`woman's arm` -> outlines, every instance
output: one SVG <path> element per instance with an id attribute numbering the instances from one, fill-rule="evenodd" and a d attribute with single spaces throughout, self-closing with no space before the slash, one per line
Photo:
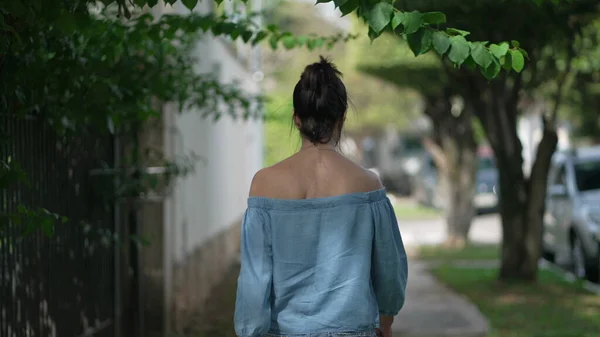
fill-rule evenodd
<path id="1" fill-rule="evenodd" d="M 250 208 L 246 212 L 242 226 L 241 239 L 241 268 L 238 281 L 234 321 L 235 333 L 240 337 L 257 337 L 266 334 L 270 327 L 271 312 L 270 301 L 272 278 L 272 257 L 269 224 L 263 210 Z"/>
<path id="2" fill-rule="evenodd" d="M 371 276 L 378 305 L 380 318 L 380 327 L 385 337 L 389 337 L 391 333 L 391 325 L 394 317 L 404 305 L 406 285 L 408 272 L 407 258 L 393 207 L 389 200 L 384 201 L 373 205 L 374 234 L 372 256 L 372 267 Z"/>
<path id="3" fill-rule="evenodd" d="M 381 316 L 380 319 L 380 329 L 382 333 L 383 337 L 391 337 L 391 326 L 394 320 L 394 316 Z"/>

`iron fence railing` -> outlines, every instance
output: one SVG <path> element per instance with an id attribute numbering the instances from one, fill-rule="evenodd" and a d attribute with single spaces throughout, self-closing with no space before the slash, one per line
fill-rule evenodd
<path id="1" fill-rule="evenodd" d="M 115 225 L 114 202 L 105 196 L 110 195 L 111 181 L 103 182 L 89 172 L 102 167 L 114 167 L 113 138 L 109 135 L 96 135 L 90 131 L 61 136 L 38 118 L 26 118 L 4 115 L 0 119 L 0 132 L 3 138 L 0 142 L 0 158 L 10 158 L 19 163 L 27 174 L 30 186 L 19 184 L 0 190 L 0 213 L 17 212 L 20 204 L 33 208 L 41 207 L 69 218 L 67 223 L 57 225 L 53 236 L 48 237 L 39 231 L 22 238 L 22 224 L 6 222 L 0 229 L 0 337 L 76 337 L 81 336 L 110 337 L 115 335 L 114 320 L 119 309 L 115 304 L 115 264 L 118 260 L 111 234 L 116 232 Z"/>

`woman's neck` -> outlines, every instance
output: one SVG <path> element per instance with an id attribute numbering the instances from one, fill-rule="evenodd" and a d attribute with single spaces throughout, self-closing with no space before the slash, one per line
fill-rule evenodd
<path id="1" fill-rule="evenodd" d="M 300 149 L 301 150 L 309 149 L 326 150 L 331 150 L 335 151 L 337 150 L 335 142 L 333 140 L 327 143 L 321 144 L 314 144 L 309 141 L 305 139 L 302 139 L 302 145 Z"/>

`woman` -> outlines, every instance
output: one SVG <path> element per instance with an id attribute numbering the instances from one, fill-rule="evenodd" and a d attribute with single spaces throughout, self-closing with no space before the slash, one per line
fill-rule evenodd
<path id="1" fill-rule="evenodd" d="M 237 335 L 241 337 L 271 336 L 352 337 L 369 337 L 382 334 L 389 337 L 393 318 L 403 306 L 407 276 L 407 260 L 393 208 L 378 177 L 344 157 L 337 150 L 348 106 L 347 93 L 339 72 L 334 65 L 321 57 L 320 61 L 306 67 L 294 89 L 293 96 L 293 120 L 302 137 L 302 145 L 299 151 L 289 158 L 256 174 L 251 185 L 248 207 L 242 227 L 241 262 L 234 322 Z"/>

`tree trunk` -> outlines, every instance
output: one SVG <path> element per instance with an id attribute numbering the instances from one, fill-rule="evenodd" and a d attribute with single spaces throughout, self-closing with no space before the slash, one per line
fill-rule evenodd
<path id="1" fill-rule="evenodd" d="M 529 178 L 525 177 L 523 170 L 522 146 L 517 133 L 517 113 L 518 93 L 520 89 L 520 77 L 511 80 L 505 78 L 488 84 L 478 83 L 472 79 L 469 98 L 476 108 L 477 114 L 485 130 L 496 157 L 499 174 L 500 196 L 500 213 L 503 233 L 501 263 L 499 279 L 509 281 L 534 281 L 537 275 L 538 263 L 542 248 L 543 217 L 547 177 L 552 155 L 556 149 L 557 139 L 556 130 L 544 120 L 543 137 L 537 149 L 536 157 Z"/>
<path id="2" fill-rule="evenodd" d="M 468 240 L 468 235 L 475 212 L 473 201 L 475 190 L 475 183 L 477 159 L 476 152 L 476 143 L 474 138 L 471 120 L 472 115 L 469 110 L 463 111 L 457 116 L 452 115 L 451 110 L 450 96 L 448 92 L 441 95 L 427 100 L 428 104 L 424 112 L 432 119 L 434 139 L 425 141 L 425 145 L 437 166 L 439 183 L 443 192 L 444 208 L 447 225 L 447 238 L 445 245 L 452 248 L 463 248 Z"/>
<path id="3" fill-rule="evenodd" d="M 534 278 L 535 273 L 525 272 L 523 265 L 528 258 L 525 251 L 524 246 L 527 228 L 525 218 L 527 206 L 527 190 L 526 183 L 521 166 L 522 162 L 498 152 L 496 156 L 499 174 L 500 196 L 500 205 L 499 210 L 502 223 L 502 232 L 503 238 L 502 242 L 500 276 L 501 279 L 529 279 Z"/>
<path id="4" fill-rule="evenodd" d="M 556 132 L 550 128 L 545 128 L 542 139 L 538 147 L 535 161 L 529 179 L 523 177 L 522 169 L 504 160 L 499 160 L 501 203 L 500 211 L 503 227 L 502 259 L 500 271 L 500 278 L 506 280 L 517 280 L 532 281 L 536 279 L 538 264 L 542 249 L 543 217 L 545 207 L 546 183 L 552 155 L 556 149 L 557 141 Z"/>
<path id="5" fill-rule="evenodd" d="M 447 238 L 446 245 L 455 248 L 462 248 L 467 244 L 468 235 L 475 212 L 473 201 L 475 194 L 476 168 L 476 148 L 471 132 L 470 137 L 472 139 L 450 138 L 446 139 L 445 148 L 449 165 L 443 174 L 447 183 L 447 200 L 445 212 L 447 224 Z M 469 135 L 462 135 L 462 137 L 469 137 Z"/>

